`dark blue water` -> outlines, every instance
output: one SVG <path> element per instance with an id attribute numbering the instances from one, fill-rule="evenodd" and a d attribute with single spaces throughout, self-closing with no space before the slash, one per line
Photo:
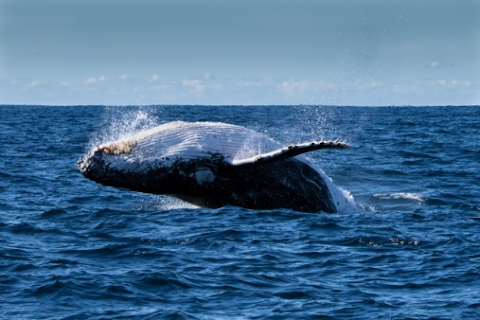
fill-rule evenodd
<path id="1" fill-rule="evenodd" d="M 0 106 L 0 318 L 5 319 L 310 319 L 474 319 L 480 316 L 480 107 L 395 107 L 375 108 L 333 107 L 193 107 L 60 107 Z M 187 121 L 208 120 L 240 124 L 265 133 L 283 143 L 338 138 L 352 145 L 351 150 L 310 152 L 309 158 L 327 173 L 338 186 L 352 194 L 358 207 L 356 211 L 336 214 L 308 214 L 285 210 L 260 211 L 229 207 L 212 210 L 192 207 L 172 199 L 102 186 L 84 178 L 76 169 L 76 161 L 93 145 L 136 129 L 178 119 Z"/>

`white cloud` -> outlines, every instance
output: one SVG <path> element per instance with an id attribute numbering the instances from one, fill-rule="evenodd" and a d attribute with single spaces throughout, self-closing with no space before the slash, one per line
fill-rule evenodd
<path id="1" fill-rule="evenodd" d="M 306 90 L 309 86 L 309 82 L 307 81 L 295 81 L 291 79 L 287 81 L 283 81 L 280 85 L 280 89 L 289 95 Z"/>
<path id="2" fill-rule="evenodd" d="M 471 81 L 463 81 L 455 80 L 448 81 L 444 79 L 439 79 L 438 81 L 437 79 L 437 84 L 441 86 L 447 86 L 452 88 L 455 87 L 468 87 L 472 86 L 473 82 Z"/>
<path id="3" fill-rule="evenodd" d="M 184 80 L 182 81 L 182 85 L 185 87 L 191 87 L 193 88 L 195 92 L 201 92 L 205 91 L 205 86 L 200 80 L 196 79 L 197 80 Z"/>
<path id="4" fill-rule="evenodd" d="M 157 74 L 154 74 L 151 79 L 153 81 L 157 81 L 159 78 Z"/>
<path id="5" fill-rule="evenodd" d="M 452 80 L 451 82 L 452 86 L 456 87 L 457 86 L 463 86 L 468 87 L 472 85 L 472 82 L 470 81 L 464 81 Z"/>
<path id="6" fill-rule="evenodd" d="M 37 80 L 33 80 L 35 81 L 31 81 L 27 86 L 28 88 L 32 88 L 36 87 L 41 84 L 41 82 Z"/>
<path id="7" fill-rule="evenodd" d="M 93 77 L 91 77 L 89 78 L 83 81 L 85 82 L 82 83 L 87 84 L 92 84 L 98 81 L 97 80 L 97 79 Z"/>
<path id="8" fill-rule="evenodd" d="M 428 66 L 430 68 L 439 68 L 441 65 L 442 64 L 438 61 L 433 61 L 429 63 Z"/>
<path id="9" fill-rule="evenodd" d="M 82 83 L 86 84 L 93 84 L 98 82 L 102 82 L 107 80 L 107 78 L 108 77 L 102 76 L 98 78 L 92 77 L 91 77 L 87 79 Z"/>
<path id="10" fill-rule="evenodd" d="M 284 92 L 288 95 L 301 94 L 306 92 L 315 93 L 319 91 L 325 91 L 338 90 L 339 88 L 337 84 L 323 81 L 297 81 L 290 79 L 290 80 L 282 82 L 278 87 Z M 374 82 L 363 84 L 357 82 L 354 84 L 357 88 L 358 86 L 372 88 L 378 86 L 378 83 Z"/>
<path id="11" fill-rule="evenodd" d="M 128 75 L 126 74 L 123 75 L 119 77 L 121 78 L 118 79 L 123 80 L 127 80 L 128 79 Z"/>
<path id="12" fill-rule="evenodd" d="M 447 85 L 447 81 L 443 79 L 439 79 L 438 81 L 437 79 L 437 83 L 441 86 L 443 86 Z"/>

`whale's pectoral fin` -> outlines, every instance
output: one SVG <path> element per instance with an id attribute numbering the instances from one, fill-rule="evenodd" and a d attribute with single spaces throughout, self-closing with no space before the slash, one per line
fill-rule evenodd
<path id="1" fill-rule="evenodd" d="M 234 166 L 240 166 L 256 164 L 266 164 L 283 160 L 287 159 L 306 152 L 323 149 L 347 149 L 350 147 L 346 144 L 341 142 L 331 141 L 315 141 L 317 142 L 312 142 L 300 144 L 295 144 L 279 149 L 266 153 L 257 155 L 249 158 L 237 160 L 234 160 L 230 163 Z"/>

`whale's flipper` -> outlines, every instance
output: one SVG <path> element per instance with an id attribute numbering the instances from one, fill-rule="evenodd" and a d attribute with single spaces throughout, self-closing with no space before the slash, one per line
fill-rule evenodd
<path id="1" fill-rule="evenodd" d="M 331 141 L 317 141 L 315 142 L 311 142 L 300 144 L 293 144 L 283 148 L 275 150 L 271 152 L 261 154 L 248 158 L 244 159 L 234 160 L 230 163 L 234 166 L 241 166 L 257 164 L 266 164 L 275 162 L 287 159 L 306 152 L 323 149 L 347 149 L 350 147 L 346 144 L 341 142 Z"/>

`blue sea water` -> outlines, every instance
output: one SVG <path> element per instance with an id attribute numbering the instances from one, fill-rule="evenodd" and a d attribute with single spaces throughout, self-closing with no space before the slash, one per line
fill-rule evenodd
<path id="1" fill-rule="evenodd" d="M 285 106 L 180 106 L 120 107 L 86 106 L 73 107 L 33 106 L 0 106 L 0 319 L 410 319 L 477 319 L 480 314 L 480 107 L 383 107 Z M 231 207 L 212 209 L 198 208 L 169 198 L 102 186 L 84 178 L 76 169 L 76 161 L 92 146 L 134 131 L 173 120 L 198 121 L 220 121 L 247 126 L 286 144 L 321 139 L 339 139 L 352 145 L 350 150 L 323 150 L 308 154 L 309 159 L 355 199 L 357 210 L 335 214 L 308 214 L 282 209 L 265 211 Z"/>

